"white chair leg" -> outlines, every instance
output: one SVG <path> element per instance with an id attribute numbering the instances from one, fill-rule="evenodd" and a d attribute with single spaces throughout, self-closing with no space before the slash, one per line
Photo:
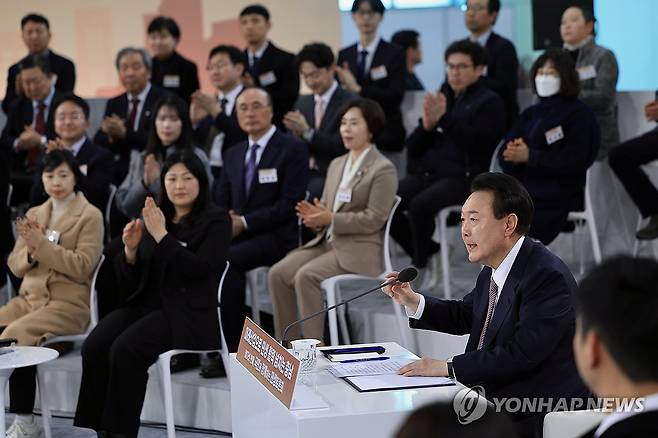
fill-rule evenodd
<path id="1" fill-rule="evenodd" d="M 633 240 L 634 240 L 632 253 L 633 257 L 636 257 L 638 253 L 639 247 L 639 240 L 634 236 L 633 235 Z M 643 219 L 641 214 L 638 214 L 638 218 L 636 228 L 635 227 L 636 231 L 640 229 L 641 225 L 642 225 Z"/>
<path id="2" fill-rule="evenodd" d="M 602 261 L 602 257 L 596 224 L 593 214 L 590 209 L 588 216 L 587 223 L 589 229 L 590 237 L 592 245 L 593 253 L 596 264 L 600 264 Z"/>
<path id="3" fill-rule="evenodd" d="M 343 343 L 347 345 L 351 344 L 351 337 L 349 331 L 349 327 L 347 323 L 346 315 L 347 311 L 347 306 L 342 306 L 337 309 L 338 311 L 338 322 L 341 333 L 343 339 Z M 336 302 L 341 302 L 343 299 L 339 284 L 336 284 L 335 291 L 336 289 Z"/>
<path id="4" fill-rule="evenodd" d="M 440 213 L 440 246 L 441 266 L 443 278 L 443 283 L 444 295 L 446 299 L 452 299 L 450 279 L 449 252 L 447 234 L 447 214 Z"/>
<path id="5" fill-rule="evenodd" d="M 167 438 L 175 438 L 175 427 L 173 407 L 173 401 L 170 366 L 170 359 L 167 355 L 165 358 L 159 358 L 157 362 L 161 381 L 161 385 L 164 404 L 167 433 Z"/>
<path id="6" fill-rule="evenodd" d="M 37 381 L 40 399 L 40 404 L 42 416 L 43 430 L 45 438 L 52 438 L 51 423 L 51 414 L 48 402 L 47 386 L 45 383 L 45 379 L 44 372 L 41 366 L 37 366 Z"/>
<path id="7" fill-rule="evenodd" d="M 327 315 L 329 327 L 330 337 L 330 341 L 331 345 L 338 345 L 339 342 L 338 337 L 338 333 L 337 320 L 336 309 L 328 311 Z M 325 290 L 327 302 L 327 307 L 330 307 L 336 304 L 336 298 L 335 283 L 331 283 L 327 289 Z"/>
<path id="8" fill-rule="evenodd" d="M 404 347 L 411 352 L 416 351 L 415 347 L 410 330 L 408 324 L 408 318 L 404 309 L 404 307 L 398 304 L 391 300 L 392 306 L 393 306 L 394 314 L 399 326 L 401 339 Z"/>
<path id="9" fill-rule="evenodd" d="M 246 278 L 250 296 L 250 302 L 252 313 L 252 319 L 257 325 L 261 325 L 260 317 L 260 313 L 258 291 L 258 277 L 257 279 L 258 271 L 248 273 Z"/>

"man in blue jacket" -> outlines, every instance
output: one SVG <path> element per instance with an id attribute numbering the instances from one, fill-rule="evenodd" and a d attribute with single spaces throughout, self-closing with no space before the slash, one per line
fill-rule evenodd
<path id="1" fill-rule="evenodd" d="M 447 360 L 424 358 L 400 368 L 399 373 L 408 376 L 451 376 L 466 385 L 482 385 L 487 397 L 543 399 L 545 403 L 563 398 L 569 401 L 588 396 L 588 391 L 579 377 L 575 364 L 571 344 L 575 328 L 574 298 L 577 285 L 566 265 L 540 243 L 527 237 L 533 214 L 532 200 L 523 186 L 513 177 L 499 173 L 484 173 L 474 179 L 471 186 L 472 192 L 462 209 L 462 237 L 468 252 L 469 261 L 486 265 L 478 277 L 474 290 L 461 300 L 441 300 L 424 296 L 413 291 L 407 282 L 386 288 L 386 293 L 406 308 L 411 327 L 439 331 L 457 335 L 471 334 L 465 352 Z M 531 435 L 540 428 L 545 412 L 516 413 L 526 434 Z M 394 279 L 397 274 L 393 273 L 387 276 Z"/>

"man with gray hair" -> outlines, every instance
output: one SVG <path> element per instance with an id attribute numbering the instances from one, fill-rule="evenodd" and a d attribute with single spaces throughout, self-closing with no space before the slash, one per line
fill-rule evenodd
<path id="1" fill-rule="evenodd" d="M 108 100 L 101 126 L 94 138 L 95 143 L 107 147 L 115 156 L 116 166 L 113 180 L 114 184 L 120 184 L 126 176 L 128 169 L 131 149 L 144 150 L 151 124 L 152 108 L 159 98 L 167 94 L 166 90 L 150 84 L 151 72 L 151 58 L 144 48 L 127 47 L 120 50 L 116 57 L 115 63 L 120 81 L 126 92 Z"/>

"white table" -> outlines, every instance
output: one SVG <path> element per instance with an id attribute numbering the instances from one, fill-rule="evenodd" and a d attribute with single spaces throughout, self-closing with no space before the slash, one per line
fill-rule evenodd
<path id="1" fill-rule="evenodd" d="M 11 352 L 5 353 L 0 355 L 0 425 L 4 436 L 4 430 L 6 429 L 5 420 L 5 391 L 7 383 L 14 369 L 24 367 L 36 365 L 53 360 L 58 357 L 59 353 L 55 350 L 49 348 L 29 346 L 13 346 Z M 41 404 L 46 403 L 42 399 Z"/>
<path id="2" fill-rule="evenodd" d="M 396 431 L 411 411 L 423 405 L 440 400 L 451 402 L 454 396 L 463 386 L 459 383 L 455 386 L 423 388 L 360 393 L 346 382 L 331 375 L 327 370 L 331 363 L 322 354 L 318 352 L 318 364 L 313 372 L 299 375 L 297 385 L 304 385 L 320 397 L 330 407 L 326 408 L 303 410 L 289 410 L 265 388 L 237 361 L 235 354 L 231 354 L 230 365 L 232 432 L 235 438 L 263 437 L 274 438 L 291 438 L 295 437 L 330 438 L 359 436 L 370 437 L 390 437 Z M 362 345 L 384 345 L 387 356 L 404 356 L 415 358 L 417 357 L 396 343 L 361 344 Z"/>

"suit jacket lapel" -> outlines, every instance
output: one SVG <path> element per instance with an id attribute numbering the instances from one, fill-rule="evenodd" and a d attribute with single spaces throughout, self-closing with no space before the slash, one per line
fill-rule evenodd
<path id="1" fill-rule="evenodd" d="M 337 192 L 338 187 L 342 178 L 343 169 L 346 163 L 349 158 L 349 153 L 343 156 L 338 158 L 339 162 L 339 165 L 335 167 L 336 171 L 332 173 L 328 173 L 325 183 L 327 190 L 325 202 L 325 206 L 331 210 L 333 206 Z"/>
<path id="2" fill-rule="evenodd" d="M 62 234 L 66 233 L 70 228 L 74 226 L 82 212 L 86 203 L 84 196 L 81 192 L 78 192 L 68 207 L 66 213 L 61 216 L 52 226 L 51 228 Z M 49 211 L 49 215 L 52 210 L 52 203 Z M 50 199 L 49 202 L 53 203 Z"/>
<path id="3" fill-rule="evenodd" d="M 80 166 L 88 163 L 91 157 L 92 148 L 92 144 L 88 138 L 87 138 L 79 150 L 76 156 L 76 160 Z"/>
<path id="4" fill-rule="evenodd" d="M 368 154 L 364 159 L 360 167 L 355 174 L 348 184 L 348 188 L 351 190 L 357 185 L 368 171 L 373 163 L 376 159 L 378 154 L 375 146 L 373 145 L 367 153 Z M 345 202 L 340 202 L 337 207 L 336 211 L 338 211 L 344 206 Z M 347 154 L 347 160 L 349 160 L 349 154 Z M 341 174 L 341 180 L 342 178 L 342 172 Z M 330 205 L 333 206 L 333 203 Z"/>
<path id="5" fill-rule="evenodd" d="M 277 157 L 280 146 L 279 136 L 279 132 L 277 129 L 266 145 L 257 166 L 256 171 L 254 174 L 250 189 L 246 199 L 248 201 L 252 195 L 258 183 L 258 171 L 261 169 L 266 169 L 275 167 L 273 164 L 274 159 Z M 243 165 L 244 167 L 244 160 Z"/>
<path id="6" fill-rule="evenodd" d="M 145 98 L 140 115 L 138 126 L 138 130 L 143 130 L 148 129 L 148 121 L 151 115 L 151 108 L 153 108 L 153 89 L 154 85 L 152 84 L 150 89 Z"/>
<path id="7" fill-rule="evenodd" d="M 343 101 L 342 96 L 342 91 L 340 85 L 339 85 L 334 92 L 326 106 L 324 115 L 320 124 L 319 131 L 328 131 L 332 129 L 334 122 L 334 120 L 340 110 L 342 106 Z M 313 122 L 315 119 L 315 115 L 314 111 L 315 105 L 313 105 L 313 112 L 312 110 L 313 118 Z"/>
<path id="8" fill-rule="evenodd" d="M 509 273 L 499 297 L 496 305 L 493 317 L 486 332 L 484 342 L 485 347 L 491 343 L 506 317 L 509 312 L 520 283 L 525 272 L 528 257 L 531 251 L 532 242 L 530 238 L 526 237 Z"/>

